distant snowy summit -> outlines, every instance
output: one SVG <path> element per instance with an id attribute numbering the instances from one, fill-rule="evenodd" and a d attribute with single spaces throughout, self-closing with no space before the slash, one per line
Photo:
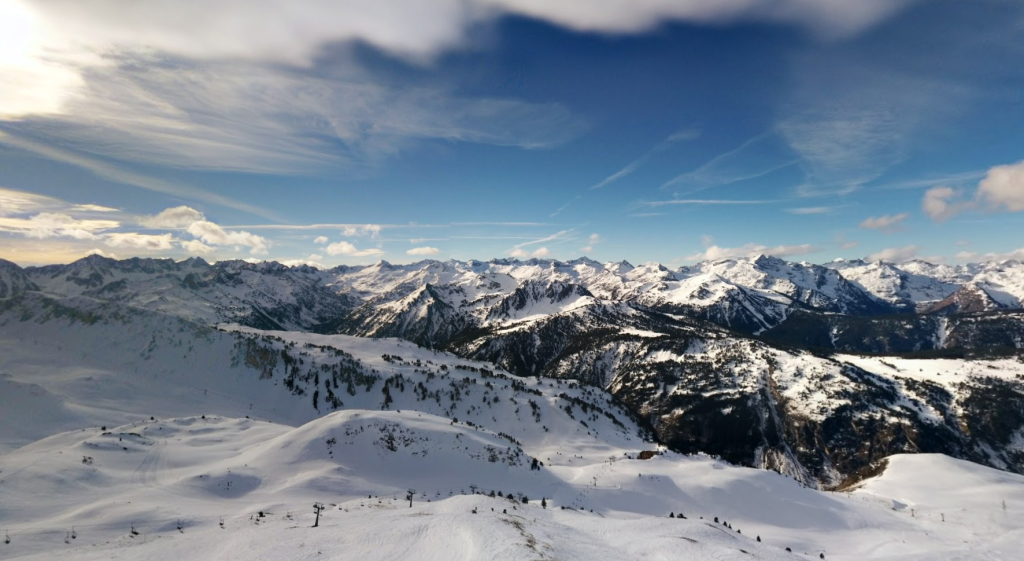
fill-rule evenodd
<path id="1" fill-rule="evenodd" d="M 792 262 L 768 256 L 710 261 L 672 269 L 660 264 L 601 263 L 584 257 L 568 261 L 506 258 L 485 261 L 426 260 L 398 266 L 384 261 L 364 266 L 341 266 L 323 271 L 306 265 L 290 267 L 274 262 L 221 261 L 211 265 L 198 257 L 182 261 L 134 258 L 120 261 L 93 255 L 70 264 L 23 268 L 0 260 L 0 299 L 35 290 L 59 296 L 100 296 L 209 321 L 239 321 L 257 326 L 311 329 L 351 314 L 363 324 L 354 330 L 372 334 L 375 323 L 397 315 L 422 314 L 434 304 L 445 308 L 434 313 L 460 317 L 464 325 L 479 325 L 563 311 L 574 306 L 619 303 L 709 320 L 740 332 L 759 333 L 778 327 L 797 311 L 860 316 L 912 313 L 957 313 L 1021 309 L 1024 298 L 1024 264 L 1011 261 L 952 266 L 913 261 L 900 264 L 841 259 L 824 265 Z"/>
<path id="2" fill-rule="evenodd" d="M 132 259 L 118 261 L 93 255 L 68 265 L 22 268 L 6 262 L 0 264 L 6 295 L 0 302 L 0 327 L 12 338 L 59 342 L 62 364 L 79 364 L 85 355 L 124 341 L 128 355 L 142 357 L 141 371 L 197 372 L 216 363 L 246 370 L 228 375 L 291 393 L 309 415 L 351 406 L 360 394 L 367 409 L 388 407 L 395 391 L 384 372 L 395 372 L 395 342 L 484 364 L 485 368 L 541 384 L 551 380 L 570 381 L 609 395 L 661 444 L 679 452 L 712 454 L 734 463 L 777 470 L 810 485 L 836 488 L 864 478 L 877 461 L 894 453 L 937 452 L 1024 474 L 1021 440 L 1024 388 L 1018 358 L 1024 346 L 1024 315 L 1020 308 L 1021 263 L 1007 262 L 956 267 L 923 263 L 837 262 L 823 266 L 768 257 L 711 261 L 674 269 L 655 263 L 498 259 L 487 261 L 423 261 L 402 266 L 385 262 L 326 270 L 268 262 Z M 366 342 L 391 341 L 361 367 L 331 353 L 331 363 L 302 354 L 313 337 L 334 337 L 346 353 Z M 596 430 L 595 410 L 560 394 L 585 433 Z M 424 385 L 416 391 L 451 407 L 453 390 Z M 474 395 L 473 413 L 511 400 Z M 194 350 L 207 340 L 220 345 L 200 361 Z M 517 399 L 513 412 L 542 411 Z M 162 361 L 157 349 L 176 349 Z M 890 355 L 862 361 L 859 354 Z M 412 377 L 397 387 L 416 387 Z"/>

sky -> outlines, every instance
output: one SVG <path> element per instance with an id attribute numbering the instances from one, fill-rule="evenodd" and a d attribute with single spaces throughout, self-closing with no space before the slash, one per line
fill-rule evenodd
<path id="1" fill-rule="evenodd" d="M 70 262 L 87 255 L 266 260 L 317 265 L 535 257 L 681 264 L 762 254 L 821 264 L 840 257 L 961 263 L 1024 257 L 1024 3 L 1014 0 L 450 0 L 151 0 L 126 4 L 117 0 L 0 0 L 0 257 L 24 265 Z"/>

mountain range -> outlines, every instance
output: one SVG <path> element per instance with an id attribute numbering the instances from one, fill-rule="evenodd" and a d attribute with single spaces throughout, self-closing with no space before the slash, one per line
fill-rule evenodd
<path id="1" fill-rule="evenodd" d="M 0 260 L 0 320 L 8 330 L 20 323 L 61 321 L 123 325 L 125 317 L 148 313 L 207 328 L 230 324 L 257 330 L 401 339 L 429 349 L 487 363 L 517 376 L 578 382 L 604 391 L 659 443 L 681 453 L 709 453 L 736 464 L 772 469 L 815 487 L 839 489 L 865 478 L 884 457 L 897 453 L 937 452 L 1024 474 L 1024 379 L 1020 350 L 1024 345 L 1024 264 L 1014 261 L 956 266 L 913 261 L 907 263 L 836 261 L 823 265 L 790 262 L 770 256 L 712 261 L 671 269 L 659 264 L 600 263 L 586 258 L 571 260 L 424 261 L 403 265 L 340 266 L 329 270 L 267 262 L 140 259 L 115 260 L 94 255 L 66 265 L 23 267 Z M 330 406 L 307 366 L 291 365 L 290 390 L 320 411 Z"/>

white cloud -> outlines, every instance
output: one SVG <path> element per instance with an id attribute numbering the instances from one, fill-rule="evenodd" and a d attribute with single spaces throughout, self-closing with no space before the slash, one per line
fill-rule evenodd
<path id="1" fill-rule="evenodd" d="M 94 248 L 85 252 L 85 256 L 98 255 L 102 257 L 106 257 L 112 259 L 117 259 L 119 258 L 116 254 L 112 253 L 106 252 L 98 248 Z"/>
<path id="2" fill-rule="evenodd" d="M 1024 211 L 1024 160 L 1015 164 L 992 167 L 978 186 L 977 198 L 984 202 L 993 209 L 1004 209 L 1011 212 Z"/>
<path id="3" fill-rule="evenodd" d="M 253 205 L 188 185 L 128 171 L 101 160 L 84 156 L 81 152 L 62 149 L 9 134 L 0 131 L 0 144 L 6 144 L 60 162 L 80 167 L 99 177 L 112 181 L 179 198 L 185 196 L 206 202 L 240 210 L 268 218 L 275 218 L 273 213 Z M 95 126 L 94 118 L 111 127 L 126 121 L 143 122 L 144 116 L 140 115 L 137 120 L 122 114 L 131 107 L 124 106 L 121 111 L 103 115 L 88 108 L 84 110 L 87 122 L 78 126 L 65 118 L 56 129 L 53 122 L 44 120 L 20 123 L 23 128 L 31 128 L 33 122 L 41 124 L 42 130 L 36 131 L 37 136 L 44 137 L 51 135 L 51 140 L 58 140 L 61 145 L 75 145 L 79 150 L 86 151 L 106 150 L 106 155 L 118 159 L 131 159 L 132 154 L 145 144 L 137 139 L 133 142 L 126 139 L 128 135 L 114 130 L 109 139 L 102 136 L 111 131 Z M 213 152 L 213 141 L 205 138 L 207 154 Z M 172 145 L 173 131 L 166 131 L 167 147 Z M 191 128 L 191 124 L 183 122 L 175 125 L 182 130 Z M 0 106 L 4 101 L 0 97 Z"/>
<path id="4" fill-rule="evenodd" d="M 634 204 L 637 207 L 651 207 L 653 208 L 665 206 L 684 205 L 701 206 L 738 205 L 756 205 L 773 203 L 778 201 L 770 200 L 740 200 L 718 199 L 670 199 L 672 200 L 652 201 L 640 201 Z"/>
<path id="5" fill-rule="evenodd" d="M 374 238 L 378 238 L 383 226 L 376 224 L 363 224 L 361 225 L 351 225 L 345 226 L 342 230 L 342 234 L 347 237 L 363 237 L 368 236 Z"/>
<path id="6" fill-rule="evenodd" d="M 779 257 L 783 257 L 810 254 L 821 250 L 811 244 L 768 246 L 750 243 L 743 246 L 730 248 L 714 245 L 706 246 L 705 251 L 690 255 L 685 258 L 691 261 L 702 261 L 730 259 L 755 256 L 763 254 Z"/>
<path id="7" fill-rule="evenodd" d="M 27 192 L 9 189 L 0 187 L 0 216 L 30 213 L 45 210 L 54 210 L 66 208 L 67 204 L 59 200 L 54 198 Z"/>
<path id="8" fill-rule="evenodd" d="M 328 243 L 329 239 L 325 236 L 319 236 L 313 240 L 315 244 L 320 244 L 320 245 Z"/>
<path id="9" fill-rule="evenodd" d="M 138 223 L 143 226 L 156 229 L 186 229 L 194 223 L 205 220 L 205 216 L 199 211 L 187 206 L 177 206 L 179 207 L 168 208 L 154 216 L 143 216 L 138 218 Z"/>
<path id="10" fill-rule="evenodd" d="M 972 198 L 968 198 L 964 192 L 947 186 L 933 187 L 926 192 L 922 201 L 922 208 L 935 222 L 941 222 L 949 219 L 968 209 L 986 206 L 989 210 L 1015 212 L 1024 211 L 1024 161 L 1015 164 L 995 166 L 989 169 L 985 176 L 980 182 Z"/>
<path id="11" fill-rule="evenodd" d="M 840 209 L 844 208 L 849 205 L 840 205 L 838 206 L 828 206 L 808 207 L 790 208 L 785 210 L 787 213 L 797 215 L 808 215 L 827 214 L 832 213 Z"/>
<path id="12" fill-rule="evenodd" d="M 314 261 L 321 261 L 323 260 L 323 256 L 318 254 L 310 254 L 308 258 L 309 260 Z"/>
<path id="13" fill-rule="evenodd" d="M 598 244 L 601 240 L 599 234 L 595 233 L 589 236 L 587 245 L 579 250 L 585 252 L 593 252 L 593 247 Z"/>
<path id="14" fill-rule="evenodd" d="M 509 253 L 510 256 L 517 258 L 523 258 L 528 256 L 529 254 L 527 251 L 520 248 L 513 248 Z"/>
<path id="15" fill-rule="evenodd" d="M 866 229 L 877 230 L 888 233 L 897 231 L 904 220 L 910 216 L 907 212 L 894 215 L 884 215 L 877 217 L 870 217 L 861 222 L 859 228 Z"/>
<path id="16" fill-rule="evenodd" d="M 187 229 L 188 233 L 207 244 L 214 245 L 239 246 L 250 248 L 250 252 L 255 255 L 268 253 L 269 242 L 263 237 L 244 231 L 226 231 L 219 225 L 205 220 L 201 220 L 192 223 Z"/>
<path id="17" fill-rule="evenodd" d="M 113 247 L 155 251 L 164 251 L 173 249 L 174 245 L 176 241 L 171 234 L 152 235 L 133 233 L 111 233 L 104 236 L 104 243 L 109 246 Z"/>
<path id="18" fill-rule="evenodd" d="M 534 257 L 545 257 L 549 256 L 551 252 L 545 247 L 541 247 L 534 251 L 530 254 Z"/>
<path id="19" fill-rule="evenodd" d="M 71 211 L 80 212 L 92 212 L 94 213 L 99 212 L 101 213 L 118 212 L 119 209 L 93 204 L 80 204 L 74 205 L 70 208 Z"/>
<path id="20" fill-rule="evenodd" d="M 578 31 L 619 34 L 641 33 L 672 21 L 705 24 L 762 21 L 801 26 L 825 35 L 846 36 L 889 16 L 911 0 L 772 0 L 605 0 L 550 2 L 531 0 L 289 0 L 210 0 L 206 1 L 146 0 L 126 9 L 120 0 L 5 0 L 0 9 L 0 120 L 42 115 L 57 123 L 64 145 L 125 160 L 216 169 L 281 172 L 308 169 L 310 165 L 364 163 L 394 152 L 402 141 L 426 137 L 527 147 L 548 146 L 572 138 L 584 126 L 560 105 L 501 99 L 462 99 L 442 89 L 374 84 L 365 74 L 334 65 L 328 78 L 296 74 L 315 65 L 326 46 L 362 42 L 419 62 L 465 44 L 475 28 L 508 14 L 534 18 Z M 674 141 L 692 138 L 696 131 L 682 130 L 671 137 Z M 48 126 L 38 126 L 34 132 L 45 135 Z"/>
<path id="21" fill-rule="evenodd" d="M 329 255 L 336 256 L 336 255 L 359 256 L 379 255 L 385 253 L 382 249 L 374 248 L 360 250 L 355 246 L 349 242 L 345 241 L 340 241 L 327 246 L 326 251 Z"/>
<path id="22" fill-rule="evenodd" d="M 214 252 L 216 248 L 203 243 L 203 241 L 195 240 L 180 241 L 181 247 L 190 253 L 205 255 Z"/>
<path id="23" fill-rule="evenodd" d="M 564 106 L 555 102 L 535 103 L 511 99 L 461 96 L 440 86 L 405 86 L 377 82 L 352 61 L 320 74 L 301 73 L 275 65 L 231 61 L 190 61 L 186 68 L 161 54 L 143 54 L 137 48 L 113 52 L 103 65 L 89 68 L 82 84 L 57 113 L 44 120 L 23 120 L 20 126 L 35 142 L 11 136 L 0 141 L 88 169 L 107 178 L 161 192 L 189 192 L 198 200 L 240 207 L 239 202 L 185 185 L 131 173 L 82 154 L 89 153 L 125 161 L 190 168 L 269 173 L 292 173 L 339 167 L 364 175 L 410 142 L 425 138 L 531 148 L 557 145 L 577 136 L 587 125 Z M 52 148 L 58 142 L 67 149 Z"/>
<path id="24" fill-rule="evenodd" d="M 44 212 L 26 218 L 0 217 L 0 231 L 19 234 L 32 238 L 44 238 L 65 237 L 83 240 L 90 240 L 97 239 L 97 234 L 120 226 L 119 222 L 111 220 L 83 220 L 77 219 L 67 214 Z"/>
<path id="25" fill-rule="evenodd" d="M 209 0 L 200 3 L 171 0 L 150 0 L 127 11 L 119 0 L 28 0 L 21 3 L 18 24 L 38 24 L 38 32 L 28 38 L 62 46 L 77 43 L 93 48 L 111 45 L 146 45 L 153 49 L 195 59 L 248 59 L 308 65 L 325 44 L 354 40 L 363 41 L 389 51 L 413 57 L 429 56 L 462 43 L 472 26 L 508 14 L 537 18 L 577 31 L 604 33 L 640 33 L 670 21 L 717 24 L 748 21 L 763 21 L 801 25 L 822 33 L 845 35 L 857 32 L 885 18 L 909 2 L 902 0 L 819 1 L 781 0 L 767 4 L 758 0 L 677 0 L 603 0 L 552 2 L 529 0 L 395 0 L 383 3 L 375 0 L 293 0 L 285 4 L 272 0 Z"/>
<path id="26" fill-rule="evenodd" d="M 964 210 L 974 205 L 970 200 L 957 200 L 962 198 L 962 193 L 950 187 L 942 186 L 940 187 L 935 187 L 926 191 L 922 201 L 922 209 L 931 219 L 937 222 L 941 222 L 950 219 Z"/>
<path id="27" fill-rule="evenodd" d="M 868 261 L 886 261 L 898 263 L 916 258 L 919 247 L 913 245 L 895 248 L 887 248 L 864 257 Z"/>
<path id="28" fill-rule="evenodd" d="M 406 254 L 413 255 L 435 255 L 441 252 L 439 249 L 434 247 L 425 246 L 423 247 L 418 247 L 407 250 Z"/>
<path id="29" fill-rule="evenodd" d="M 179 206 L 166 209 L 154 216 L 142 216 L 137 218 L 138 223 L 146 228 L 184 230 L 197 239 L 181 243 L 183 248 L 192 253 L 208 253 L 214 250 L 211 246 L 231 246 L 248 248 L 253 255 L 267 254 L 270 243 L 266 238 L 246 231 L 238 230 L 226 230 L 219 225 L 206 219 L 202 212 L 187 206 Z"/>
<path id="30" fill-rule="evenodd" d="M 1024 261 L 1024 247 L 1016 250 L 1008 252 L 992 252 L 988 253 L 968 252 L 961 252 L 955 255 L 954 260 L 962 262 L 979 262 L 994 261 L 1017 260 Z"/>

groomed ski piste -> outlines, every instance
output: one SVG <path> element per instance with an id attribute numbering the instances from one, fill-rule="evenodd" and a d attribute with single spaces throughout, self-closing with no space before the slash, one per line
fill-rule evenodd
<path id="1" fill-rule="evenodd" d="M 1024 539 L 1024 477 L 937 455 L 892 456 L 873 478 L 842 492 L 821 492 L 774 472 L 737 467 L 704 455 L 686 456 L 660 450 L 604 392 L 563 381 L 515 377 L 496 368 L 395 340 L 262 331 L 230 325 L 210 330 L 171 318 L 144 315 L 126 324 L 15 323 L 3 330 L 0 353 L 0 558 L 85 560 L 478 559 L 899 559 L 903 560 L 1016 559 Z M 315 374 L 319 397 L 315 408 L 311 388 L 295 381 Z M 301 359 L 303 370 L 288 388 L 288 370 Z M 327 407 L 328 379 L 341 407 Z M 325 506 L 315 528 L 314 502 Z M 283 349 L 290 359 L 270 363 Z"/>

